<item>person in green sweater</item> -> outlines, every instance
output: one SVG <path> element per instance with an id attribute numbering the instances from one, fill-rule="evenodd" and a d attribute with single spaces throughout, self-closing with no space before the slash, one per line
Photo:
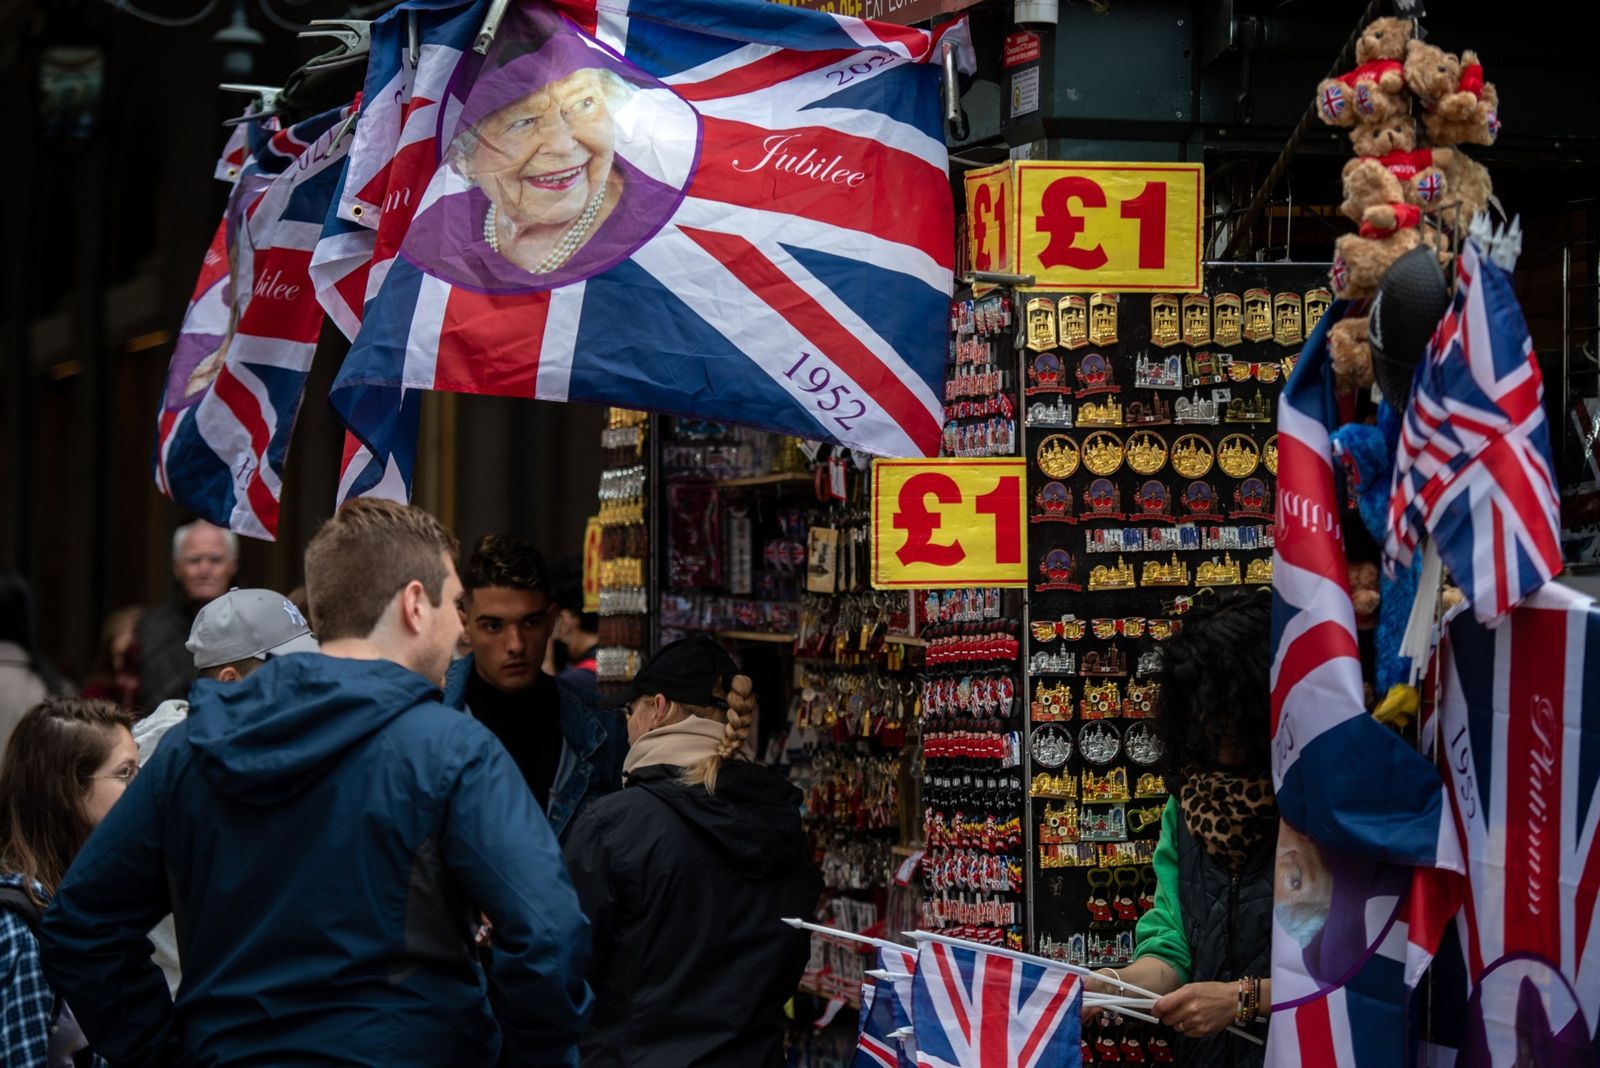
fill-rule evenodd
<path id="1" fill-rule="evenodd" d="M 1172 795 L 1165 808 L 1153 862 L 1157 883 L 1154 906 L 1137 922 L 1135 959 L 1127 966 L 1101 973 L 1161 994 L 1152 1014 L 1177 1032 L 1177 1062 L 1189 1068 L 1246 1068 L 1262 1064 L 1263 1049 L 1226 1031 L 1239 1024 L 1263 1037 L 1271 1000 L 1270 965 L 1274 861 L 1278 816 L 1270 774 L 1270 592 L 1234 591 L 1193 609 L 1164 650 L 1160 697 L 1154 723 L 1164 747 L 1164 769 Z M 1091 979 L 1089 989 L 1114 991 L 1110 983 Z"/>

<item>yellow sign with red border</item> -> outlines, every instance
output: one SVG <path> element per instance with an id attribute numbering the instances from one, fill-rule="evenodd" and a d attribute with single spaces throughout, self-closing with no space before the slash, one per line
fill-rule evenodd
<path id="1" fill-rule="evenodd" d="M 1017 250 L 1016 273 L 1035 275 L 1037 287 L 1075 291 L 1146 291 L 1180 293 L 1202 291 L 1201 246 L 1204 165 L 1196 163 L 1103 163 L 1026 161 L 1016 163 L 1015 187 Z"/>
<path id="2" fill-rule="evenodd" d="M 583 544 L 582 567 L 583 612 L 590 613 L 599 612 L 601 587 L 600 572 L 604 529 L 599 516 L 592 516 L 587 519 Z"/>
<path id="3" fill-rule="evenodd" d="M 875 460 L 872 471 L 872 586 L 878 589 L 1025 586 L 1028 578 L 1024 557 L 1026 520 L 1026 462 L 1023 458 Z"/>
<path id="4" fill-rule="evenodd" d="M 966 211 L 967 261 L 973 271 L 1010 273 L 1015 252 L 1014 212 L 1015 202 L 1012 164 L 1006 163 L 995 166 L 967 171 L 964 177 L 964 187 Z M 992 287 L 979 287 L 981 292 Z"/>

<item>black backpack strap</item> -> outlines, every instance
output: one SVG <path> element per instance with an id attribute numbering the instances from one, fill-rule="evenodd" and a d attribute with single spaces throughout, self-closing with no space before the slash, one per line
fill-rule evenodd
<path id="1" fill-rule="evenodd" d="M 42 907 L 21 887 L 0 886 L 0 907 L 20 914 L 34 934 L 38 935 L 42 914 Z"/>

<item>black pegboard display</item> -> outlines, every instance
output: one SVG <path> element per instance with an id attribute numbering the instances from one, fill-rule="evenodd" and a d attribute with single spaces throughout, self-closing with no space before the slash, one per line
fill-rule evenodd
<path id="1" fill-rule="evenodd" d="M 1151 723 L 1160 647 L 1181 622 L 1186 601 L 1226 587 L 1270 585 L 1272 511 L 1276 492 L 1275 428 L 1278 399 L 1308 327 L 1327 306 L 1325 266 L 1301 264 L 1208 264 L 1204 295 L 1081 296 L 1020 292 L 1016 303 L 1029 349 L 1021 354 L 1026 379 L 1024 453 L 1028 458 L 1030 595 L 1026 646 L 1031 910 L 1029 930 L 1034 950 L 1089 966 L 1119 965 L 1132 957 L 1136 919 L 1154 902 L 1154 876 L 1150 864 L 1166 795 Z"/>

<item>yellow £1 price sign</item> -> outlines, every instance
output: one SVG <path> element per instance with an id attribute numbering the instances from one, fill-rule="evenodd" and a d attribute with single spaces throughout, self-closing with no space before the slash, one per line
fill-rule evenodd
<path id="1" fill-rule="evenodd" d="M 972 270 L 982 272 L 1010 272 L 1013 255 L 1015 198 L 1012 186 L 1012 164 L 1004 163 L 995 166 L 968 171 L 963 178 L 967 219 L 968 261 Z"/>
<path id="2" fill-rule="evenodd" d="M 1201 219 L 1203 164 L 1119 163 L 1024 161 L 1015 163 L 1014 189 L 1017 273 L 1034 275 L 1039 288 L 1090 291 L 1201 292 Z"/>
<path id="3" fill-rule="evenodd" d="M 1027 585 L 1024 558 L 1026 460 L 1019 458 L 980 459 L 875 460 L 872 470 L 872 586 L 879 589 Z"/>

